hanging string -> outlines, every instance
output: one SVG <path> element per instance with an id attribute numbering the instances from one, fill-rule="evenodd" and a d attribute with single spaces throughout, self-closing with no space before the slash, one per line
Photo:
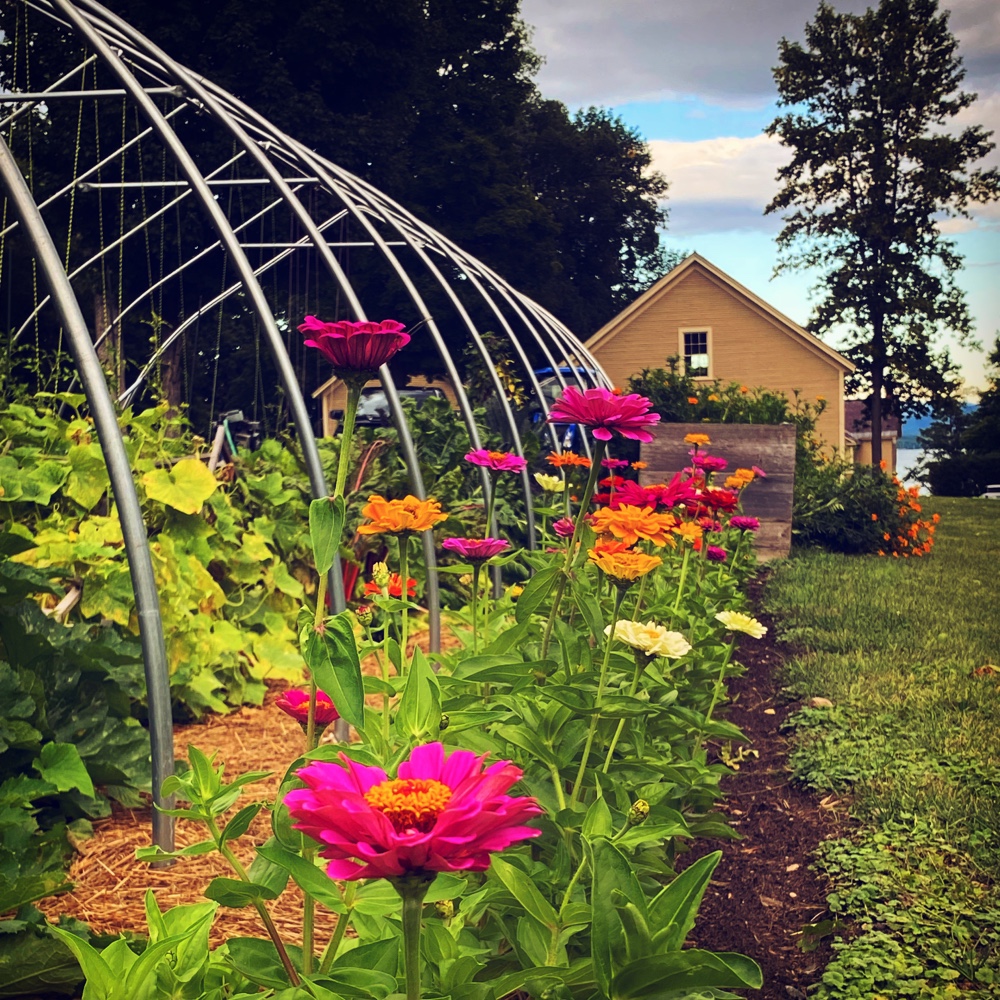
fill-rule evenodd
<path id="1" fill-rule="evenodd" d="M 33 254 L 31 263 L 32 271 L 32 286 L 34 310 L 33 323 L 34 333 L 36 390 L 41 390 L 40 378 L 43 369 L 40 338 L 38 279 L 38 258 Z M 34 114 L 28 113 L 27 118 L 28 144 L 28 168 L 27 181 L 34 200 L 35 186 L 35 174 L 33 154 Z M 30 69 L 31 65 L 30 50 L 31 52 L 28 18 L 28 9 L 24 5 L 24 16 L 22 21 L 24 34 L 24 47 L 25 55 L 24 66 L 26 91 L 31 92 Z"/>
<path id="2" fill-rule="evenodd" d="M 103 208 L 104 197 L 103 190 L 99 188 L 97 204 L 98 210 L 98 223 L 100 247 L 101 311 L 100 318 L 95 325 L 94 335 L 96 339 L 107 325 L 110 317 L 110 312 L 108 301 L 107 273 L 105 251 L 105 220 Z M 99 110 L 99 102 L 94 99 L 95 146 L 96 163 L 101 164 L 101 147 L 100 143 L 101 129 Z M 94 87 L 97 88 L 97 68 L 95 63 L 94 72 Z M 99 166 L 96 174 L 98 185 L 101 181 L 101 168 Z"/>
<path id="3" fill-rule="evenodd" d="M 119 205 L 118 264 L 116 317 L 115 322 L 116 331 L 111 335 L 110 344 L 114 355 L 116 339 L 119 345 L 123 339 L 122 332 L 121 319 L 123 307 L 124 281 L 123 273 L 124 267 L 125 199 L 126 157 L 127 119 L 127 99 L 123 97 L 122 104 L 120 172 Z M 138 144 L 138 154 L 141 159 L 141 138 Z"/>
<path id="4" fill-rule="evenodd" d="M 182 267 L 184 262 L 183 247 L 183 240 L 180 209 L 180 204 L 178 200 L 175 204 L 175 218 L 177 230 L 177 262 L 179 273 L 179 321 L 182 325 L 186 318 L 184 271 Z M 182 377 L 185 402 L 191 403 L 191 386 L 190 363 L 188 345 L 189 339 L 185 333 L 180 348 L 182 359 Z M 179 180 L 178 164 L 174 162 L 174 182 Z"/>

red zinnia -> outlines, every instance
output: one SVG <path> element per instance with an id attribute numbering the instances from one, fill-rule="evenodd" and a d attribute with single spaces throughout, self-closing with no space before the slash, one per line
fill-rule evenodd
<path id="1" fill-rule="evenodd" d="M 582 424 L 591 428 L 594 438 L 604 441 L 612 440 L 612 431 L 616 431 L 626 438 L 649 443 L 653 438 L 647 428 L 659 422 L 660 415 L 648 412 L 651 405 L 649 399 L 637 394 L 617 396 L 606 388 L 591 388 L 583 392 L 573 386 L 568 386 L 552 406 L 548 418 L 549 422 Z"/>
<path id="2" fill-rule="evenodd" d="M 309 692 L 299 689 L 293 689 L 282 693 L 275 699 L 275 705 L 284 712 L 303 725 L 307 724 L 308 718 Z M 329 696 L 323 690 L 317 690 L 314 718 L 317 725 L 325 726 L 341 718 Z"/>
<path id="3" fill-rule="evenodd" d="M 385 320 L 380 323 L 343 321 L 335 322 L 324 322 L 309 314 L 298 328 L 298 332 L 312 335 L 311 339 L 305 340 L 305 345 L 319 349 L 330 362 L 338 375 L 372 375 L 410 341 L 410 334 L 404 332 L 404 325 L 394 320 Z"/>
<path id="4" fill-rule="evenodd" d="M 296 772 L 307 787 L 290 791 L 284 798 L 297 828 L 320 844 L 320 854 L 331 861 L 326 872 L 332 879 L 397 878 L 406 875 L 445 871 L 484 871 L 490 866 L 490 853 L 502 851 L 518 841 L 538 836 L 542 832 L 524 824 L 542 811 L 535 799 L 504 794 L 522 777 L 522 771 L 508 761 L 499 761 L 484 768 L 484 757 L 459 749 L 446 757 L 441 742 L 414 747 L 409 759 L 400 764 L 397 778 L 391 780 L 381 768 L 359 764 L 340 753 L 341 764 L 317 761 Z"/>
<path id="5" fill-rule="evenodd" d="M 480 539 L 454 537 L 445 539 L 442 543 L 443 548 L 453 551 L 469 561 L 484 561 L 504 552 L 511 544 L 506 540 L 489 537 Z"/>

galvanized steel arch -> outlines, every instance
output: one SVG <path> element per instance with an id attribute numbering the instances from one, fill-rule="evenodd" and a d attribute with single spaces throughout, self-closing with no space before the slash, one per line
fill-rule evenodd
<path id="1" fill-rule="evenodd" d="M 228 92 L 176 62 L 132 26 L 94 0 L 14 0 L 70 28 L 86 45 L 85 59 L 0 120 L 0 135 L 44 99 L 53 100 L 72 77 L 94 62 L 114 73 L 123 89 L 87 94 L 92 100 L 115 100 L 140 110 L 148 125 L 37 204 L 9 174 L 17 167 L 5 146 L 0 147 L 4 183 L 49 281 L 51 297 L 67 330 L 72 329 L 79 373 L 96 418 L 97 399 L 107 386 L 97 384 L 94 366 L 80 357 L 79 332 L 87 330 L 70 280 L 139 233 L 146 233 L 157 216 L 185 201 L 192 204 L 213 226 L 217 239 L 153 283 L 98 333 L 99 342 L 142 300 L 205 255 L 224 250 L 239 278 L 196 314 L 184 319 L 161 344 L 121 398 L 130 400 L 162 352 L 203 314 L 236 292 L 245 291 L 260 322 L 287 395 L 314 497 L 328 492 L 308 411 L 271 306 L 257 277 L 302 248 L 316 252 L 330 281 L 342 294 L 354 319 L 368 318 L 362 300 L 323 233 L 344 215 L 354 220 L 400 284 L 423 322 L 454 387 L 472 447 L 482 446 L 474 415 L 446 338 L 395 246 L 404 246 L 444 296 L 490 374 L 514 451 L 524 453 L 518 425 L 477 320 L 443 269 L 455 268 L 486 317 L 493 317 L 513 349 L 546 417 L 549 407 L 529 352 L 541 352 L 560 386 L 611 385 L 605 373 L 579 340 L 558 320 L 495 273 L 369 183 L 329 161 L 286 134 Z M 59 256 L 39 228 L 40 214 L 147 137 L 155 137 L 185 179 L 188 187 L 68 275 L 50 273 Z M 143 584 L 139 618 L 149 687 L 155 772 L 161 781 L 172 752 L 165 656 L 159 659 L 163 644 L 156 594 Z M 240 158 L 252 163 L 262 173 L 262 180 L 243 179 L 242 183 L 265 183 L 275 196 L 263 212 L 236 225 L 212 194 L 211 181 Z M 188 152 L 172 121 L 193 110 L 229 135 L 238 150 L 231 159 L 205 174 Z M 253 268 L 238 234 L 265 212 L 278 207 L 288 210 L 305 235 Z M 426 496 L 414 443 L 390 372 L 384 367 L 380 373 L 415 494 Z M 431 533 L 423 534 L 433 649 L 438 647 L 440 625 L 435 554 Z M 316 177 L 321 190 L 341 207 L 317 221 L 297 191 Z M 125 543 L 133 575 L 150 560 L 144 537 L 133 531 Z M 526 471 L 521 479 L 531 546 L 535 541 L 530 481 Z M 345 606 L 340 573 L 334 573 L 330 586 L 336 608 Z M 113 437 L 108 430 L 101 438 L 109 464 L 119 461 Z M 148 92 L 176 96 L 178 105 L 162 111 Z M 173 833 L 160 823 L 156 841 L 167 846 Z M 490 480 L 483 472 L 483 498 L 489 500 Z M 34 320 L 44 301 L 23 322 L 22 331 Z M 19 226 L 15 221 L 0 231 L 1 238 Z M 559 448 L 554 430 L 548 428 L 552 444 Z M 296 172 L 286 178 L 281 166 Z"/>

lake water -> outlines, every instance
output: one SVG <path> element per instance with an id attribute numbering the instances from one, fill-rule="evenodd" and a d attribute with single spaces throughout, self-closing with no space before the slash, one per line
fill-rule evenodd
<path id="1" fill-rule="evenodd" d="M 897 453 L 897 474 L 903 483 L 907 486 L 921 485 L 910 478 L 910 473 L 920 460 L 923 454 L 922 449 L 899 449 Z"/>

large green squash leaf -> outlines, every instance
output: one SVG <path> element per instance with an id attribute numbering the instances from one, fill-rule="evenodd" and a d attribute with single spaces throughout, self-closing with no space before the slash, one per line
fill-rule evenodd
<path id="1" fill-rule="evenodd" d="M 215 491 L 219 484 L 214 476 L 202 462 L 194 458 L 184 458 L 170 469 L 155 469 L 143 475 L 141 481 L 146 490 L 148 498 L 159 501 L 186 514 L 197 514 L 205 502 Z"/>

